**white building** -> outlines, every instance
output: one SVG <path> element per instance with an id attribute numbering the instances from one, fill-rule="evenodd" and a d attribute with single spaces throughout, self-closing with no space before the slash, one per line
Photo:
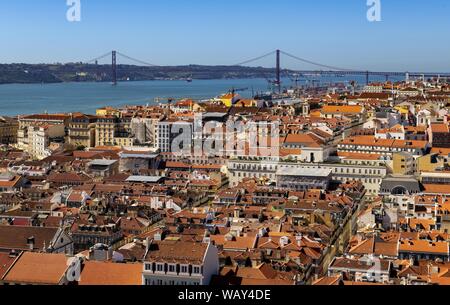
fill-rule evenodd
<path id="1" fill-rule="evenodd" d="M 64 138 L 65 134 L 65 126 L 60 124 L 54 125 L 47 124 L 49 125 L 33 125 L 28 128 L 28 151 L 32 158 L 40 160 L 45 158 L 51 155 L 51 151 L 48 149 L 52 140 L 59 138 Z"/>
<path id="2" fill-rule="evenodd" d="M 278 160 L 259 160 L 256 158 L 238 158 L 231 158 L 228 162 L 229 179 L 231 186 L 236 186 L 246 178 L 256 178 L 254 179 L 266 178 L 276 183 L 278 170 L 282 168 L 286 169 L 293 168 L 299 170 L 305 169 L 305 171 L 315 170 L 319 172 L 322 170 L 331 170 L 332 180 L 343 182 L 358 181 L 362 182 L 366 189 L 368 195 L 377 196 L 380 190 L 380 186 L 383 178 L 387 175 L 387 167 L 367 164 L 321 163 L 317 164 L 294 162 L 281 162 Z"/>
<path id="3" fill-rule="evenodd" d="M 217 275 L 219 271 L 219 260 L 217 248 L 205 237 L 205 242 L 201 243 L 195 242 L 188 242 L 176 240 L 167 240 L 161 241 L 161 236 L 156 234 L 153 242 L 147 241 L 147 250 L 144 259 L 144 266 L 142 274 L 143 284 L 160 286 L 165 285 L 209 285 L 213 275 Z"/>
<path id="4" fill-rule="evenodd" d="M 157 137 L 157 124 L 159 121 L 159 119 L 151 118 L 133 118 L 131 122 L 131 131 L 135 136 L 136 141 L 140 144 L 146 144 L 151 147 L 155 147 L 157 145 L 156 141 Z"/>
<path id="5" fill-rule="evenodd" d="M 172 152 L 172 145 L 175 141 L 186 148 L 192 145 L 193 133 L 193 123 L 184 121 L 175 121 L 166 120 L 157 123 L 157 148 L 162 152 Z M 180 152 L 176 151 L 174 152 Z"/>

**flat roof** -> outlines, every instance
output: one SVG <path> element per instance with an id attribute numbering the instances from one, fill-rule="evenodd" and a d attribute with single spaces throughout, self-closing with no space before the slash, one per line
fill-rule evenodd
<path id="1" fill-rule="evenodd" d="M 120 153 L 120 157 L 124 159 L 128 158 L 145 159 L 153 159 L 158 157 L 158 154 L 147 154 L 141 153 L 137 154 L 133 153 Z"/>
<path id="2" fill-rule="evenodd" d="M 437 177 L 446 178 L 450 178 L 450 172 L 422 172 L 421 175 L 423 177 Z"/>
<path id="3" fill-rule="evenodd" d="M 101 159 L 97 159 L 99 160 L 94 160 L 88 163 L 89 166 L 95 165 L 100 166 L 109 166 L 114 164 L 118 161 L 116 160 L 111 160 Z"/>
<path id="4" fill-rule="evenodd" d="M 127 181 L 125 182 L 133 182 L 150 183 L 156 183 L 163 179 L 163 177 L 159 176 L 131 176 L 125 180 Z"/>
<path id="5" fill-rule="evenodd" d="M 293 167 L 285 168 L 281 167 L 277 172 L 277 175 L 282 176 L 297 176 L 318 177 L 327 177 L 331 175 L 333 170 L 329 169 L 319 168 L 304 168 L 300 167 L 294 168 Z"/>

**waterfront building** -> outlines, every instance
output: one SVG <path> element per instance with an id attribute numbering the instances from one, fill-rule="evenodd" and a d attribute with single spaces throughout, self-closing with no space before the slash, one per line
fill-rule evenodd
<path id="1" fill-rule="evenodd" d="M 13 118 L 7 117 L 0 117 L 0 144 L 10 145 L 15 144 L 17 143 L 17 139 L 19 126 L 18 120 Z"/>
<path id="2" fill-rule="evenodd" d="M 79 147 L 90 148 L 95 147 L 96 139 L 96 135 L 95 131 L 96 127 L 97 117 L 88 115 L 80 114 L 75 114 L 72 118 L 69 124 L 68 137 L 68 143 L 78 148 Z"/>
<path id="3" fill-rule="evenodd" d="M 53 153 L 49 149 L 51 142 L 56 141 L 60 143 L 64 143 L 65 130 L 65 126 L 61 124 L 54 125 L 46 124 L 44 125 L 38 124 L 36 125 L 30 125 L 28 128 L 28 151 L 31 157 L 35 159 L 40 160 L 44 159 L 50 156 Z"/>

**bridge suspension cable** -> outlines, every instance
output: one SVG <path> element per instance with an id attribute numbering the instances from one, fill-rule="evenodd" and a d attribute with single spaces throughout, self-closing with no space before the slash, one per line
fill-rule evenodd
<path id="1" fill-rule="evenodd" d="M 302 58 L 296 56 L 283 51 L 281 51 L 282 54 L 299 61 L 310 64 L 316 66 L 332 70 L 343 71 L 355 71 L 352 69 L 348 69 L 332 66 L 322 64 L 315 62 Z"/>
<path id="2" fill-rule="evenodd" d="M 127 59 L 140 64 L 145 65 L 143 66 L 159 67 L 159 65 L 157 65 L 140 60 L 129 56 L 119 52 L 117 52 L 117 54 Z"/>
<path id="3" fill-rule="evenodd" d="M 261 56 L 244 61 L 233 65 L 231 66 L 240 66 L 254 62 L 262 59 L 275 54 L 276 52 L 277 51 L 272 51 L 272 52 L 265 54 Z"/>
<path id="4" fill-rule="evenodd" d="M 95 62 L 107 57 L 111 57 L 111 53 L 112 53 L 111 51 L 98 57 L 88 61 L 83 62 L 85 63 L 95 63 Z"/>

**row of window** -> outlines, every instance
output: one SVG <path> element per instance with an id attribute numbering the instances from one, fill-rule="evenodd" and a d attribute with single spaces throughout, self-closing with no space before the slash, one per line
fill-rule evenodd
<path id="1" fill-rule="evenodd" d="M 171 280 L 167 281 L 165 281 L 158 279 L 155 280 L 146 278 L 145 281 L 145 285 L 148 286 L 152 285 L 155 286 L 185 286 L 192 285 L 197 286 L 201 284 L 198 282 L 178 281 Z"/>
<path id="2" fill-rule="evenodd" d="M 189 274 L 201 274 L 201 269 L 203 269 L 199 266 L 185 265 L 175 264 L 153 263 L 146 263 L 144 267 L 145 271 L 160 272 L 178 273 Z"/>
<path id="3" fill-rule="evenodd" d="M 360 169 L 354 168 L 337 168 L 337 167 L 332 169 L 334 173 L 351 174 L 355 174 L 376 175 L 381 176 L 382 174 L 382 170 L 380 169 L 372 169 L 364 168 L 366 169 L 358 168 Z M 264 172 L 268 170 L 272 172 L 272 166 L 267 167 L 265 166 L 261 168 L 262 167 L 255 166 L 238 165 L 233 168 L 236 169 L 245 170 L 260 171 Z M 238 173 L 238 177 L 242 177 L 240 173 Z M 246 177 L 246 175 L 244 172 L 244 177 Z M 275 171 L 275 165 L 273 168 L 274 168 Z M 235 176 L 234 172 L 233 175 Z"/>

